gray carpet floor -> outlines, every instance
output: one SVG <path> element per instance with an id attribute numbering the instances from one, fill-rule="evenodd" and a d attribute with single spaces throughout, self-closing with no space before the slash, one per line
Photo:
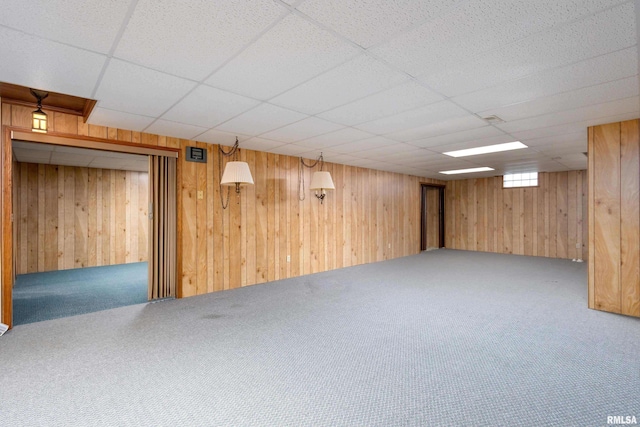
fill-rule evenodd
<path id="1" fill-rule="evenodd" d="M 13 291 L 13 315 L 14 325 L 19 325 L 71 316 L 136 304 L 140 304 L 148 301 L 148 262 L 135 263 L 25 274 L 17 276 Z"/>
<path id="2" fill-rule="evenodd" d="M 628 415 L 640 419 L 640 320 L 587 309 L 587 265 L 564 260 L 446 250 L 438 250 L 398 259 L 192 298 L 137 305 L 16 327 L 0 338 L 0 421 L 7 426 L 559 426 L 607 426 L 607 416 Z"/>

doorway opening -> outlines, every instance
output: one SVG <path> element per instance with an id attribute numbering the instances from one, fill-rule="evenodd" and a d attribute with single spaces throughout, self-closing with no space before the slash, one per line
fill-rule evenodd
<path id="1" fill-rule="evenodd" d="M 149 160 L 147 155 L 113 152 L 91 149 L 13 140 L 13 210 L 15 233 L 15 282 L 13 290 L 13 321 L 17 325 L 64 317 L 146 302 L 148 285 L 148 252 Z"/>
<path id="2" fill-rule="evenodd" d="M 445 247 L 445 187 L 440 185 L 430 184 L 421 184 L 421 251 L 431 250 Z"/>
<path id="3" fill-rule="evenodd" d="M 39 135 L 5 128 L 2 160 L 4 171 L 2 221 L 3 225 L 2 292 L 2 321 L 10 326 L 64 317 L 160 299 L 175 297 L 176 269 L 176 161 L 179 149 L 127 144 L 98 139 L 56 135 Z"/>

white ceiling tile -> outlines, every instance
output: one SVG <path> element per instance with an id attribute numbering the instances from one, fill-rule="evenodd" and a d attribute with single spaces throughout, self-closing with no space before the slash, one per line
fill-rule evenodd
<path id="1" fill-rule="evenodd" d="M 27 163 L 38 163 L 49 164 L 51 156 L 51 151 L 33 150 L 24 148 L 20 148 L 13 146 L 13 152 L 18 162 Z"/>
<path id="2" fill-rule="evenodd" d="M 481 89 L 506 81 L 519 78 L 555 67 L 561 66 L 636 45 L 635 18 L 633 3 L 627 3 L 552 31 L 541 32 L 491 52 L 475 60 L 440 67 L 437 71 L 420 76 L 420 80 L 436 90 L 448 96 L 453 96 Z"/>
<path id="3" fill-rule="evenodd" d="M 391 116 L 360 124 L 354 127 L 375 134 L 388 134 L 403 130 L 410 129 L 424 125 L 436 123 L 442 120 L 467 116 L 467 112 L 449 101 L 442 101 L 422 107 L 407 111 Z"/>
<path id="4" fill-rule="evenodd" d="M 257 137 L 253 137 L 242 142 L 242 147 L 240 148 L 259 151 L 266 152 L 278 147 L 285 145 L 279 141 L 275 141 L 263 138 Z"/>
<path id="5" fill-rule="evenodd" d="M 102 55 L 71 47 L 55 42 L 47 41 L 12 30 L 0 26 L 0 81 L 39 89 L 90 98 L 97 79 L 100 74 L 106 58 Z"/>
<path id="6" fill-rule="evenodd" d="M 241 145 L 241 148 L 243 148 L 242 143 L 252 137 L 247 135 L 237 134 L 220 131 L 215 129 L 211 129 L 197 136 L 197 141 L 204 142 L 212 144 L 217 144 L 225 146 L 233 146 L 237 138 Z"/>
<path id="7" fill-rule="evenodd" d="M 376 169 L 380 170 L 384 168 L 385 166 L 389 166 L 389 163 L 376 160 L 368 159 L 356 159 L 351 162 L 352 167 L 353 166 L 371 169 Z"/>
<path id="8" fill-rule="evenodd" d="M 27 149 L 30 151 L 34 150 L 50 152 L 53 151 L 53 145 L 47 144 L 34 143 L 30 142 L 17 140 L 12 140 L 12 148 L 22 148 Z"/>
<path id="9" fill-rule="evenodd" d="M 355 141 L 373 137 L 371 134 L 354 128 L 345 128 L 297 142 L 296 145 L 314 148 L 322 148 L 336 146 Z"/>
<path id="10" fill-rule="evenodd" d="M 558 143 L 554 145 L 550 145 L 539 147 L 532 147 L 532 149 L 548 157 L 553 158 L 557 156 L 578 155 L 578 154 L 583 155 L 583 153 L 587 151 L 587 139 L 580 141 L 567 142 L 563 143 Z"/>
<path id="11" fill-rule="evenodd" d="M 184 139 L 194 139 L 199 135 L 207 131 L 207 128 L 180 123 L 173 122 L 161 119 L 159 119 L 145 129 L 145 132 L 155 134 Z"/>
<path id="12" fill-rule="evenodd" d="M 273 148 L 267 151 L 278 154 L 282 154 L 297 157 L 310 152 L 312 148 L 305 146 L 300 146 L 293 144 L 286 144 L 281 146 Z"/>
<path id="13" fill-rule="evenodd" d="M 334 109 L 319 114 L 319 116 L 329 120 L 351 126 L 389 116 L 397 114 L 442 100 L 443 98 L 439 95 L 419 84 L 414 81 L 409 81 L 405 83 Z"/>
<path id="14" fill-rule="evenodd" d="M 433 123 L 409 129 L 399 131 L 387 134 L 388 137 L 401 141 L 408 141 L 421 140 L 433 136 L 443 135 L 456 132 L 484 127 L 488 124 L 483 120 L 470 114 L 464 116 L 446 119 Z"/>
<path id="15" fill-rule="evenodd" d="M 331 153 L 324 152 L 324 158 L 327 163 L 336 164 L 350 164 L 354 161 L 359 157 L 352 156 L 347 154 Z"/>
<path id="16" fill-rule="evenodd" d="M 338 0 L 308 0 L 297 9 L 321 23 L 331 28 L 357 44 L 366 48 L 385 40 L 420 22 L 436 17 L 462 1 L 458 0 L 396 0 L 392 2 L 385 0 L 354 0 L 350 1 Z"/>
<path id="17" fill-rule="evenodd" d="M 455 97 L 453 101 L 474 112 L 482 111 L 532 100 L 557 94 L 636 76 L 638 72 L 638 59 L 637 51 L 634 47 L 625 49 L 564 66 L 537 73 L 526 77 L 474 92 Z"/>
<path id="18" fill-rule="evenodd" d="M 87 122 L 91 124 L 124 129 L 135 131 L 141 131 L 151 124 L 155 120 L 151 117 L 142 116 L 98 107 L 93 109 L 93 110 Z"/>
<path id="19" fill-rule="evenodd" d="M 142 115 L 157 117 L 168 109 L 191 90 L 195 86 L 194 82 L 189 81 L 156 71 L 144 68 L 118 60 L 112 59 L 109 64 L 95 96 L 100 100 L 100 106 L 109 109 Z"/>
<path id="20" fill-rule="evenodd" d="M 636 76 L 616 81 L 588 87 L 543 98 L 504 107 L 486 110 L 478 114 L 483 117 L 492 115 L 496 115 L 507 122 L 546 114 L 566 110 L 575 109 L 585 105 L 592 105 L 601 104 L 633 96 L 637 96 L 639 92 L 638 78 Z"/>
<path id="21" fill-rule="evenodd" d="M 412 159 L 422 158 L 423 160 L 426 159 L 431 158 L 431 154 L 425 157 L 422 157 L 424 149 L 413 147 L 410 149 L 405 149 L 406 145 L 401 146 L 396 146 L 395 148 L 403 147 L 401 148 L 403 149 L 397 150 L 392 153 L 385 155 L 385 160 L 394 163 L 402 164 Z"/>
<path id="22" fill-rule="evenodd" d="M 587 157 L 583 154 L 579 153 L 577 154 L 566 154 L 559 157 L 554 160 L 566 166 L 567 166 L 571 169 L 587 169 Z"/>
<path id="23" fill-rule="evenodd" d="M 0 25 L 15 28 L 30 34 L 97 52 L 108 53 L 127 14 L 130 0 L 114 0 L 106 2 L 99 0 L 50 0 L 43 2 L 33 2 L 18 0 L 3 0 L 2 5 L 2 14 L 0 14 Z M 37 54 L 44 53 L 42 47 Z"/>
<path id="24" fill-rule="evenodd" d="M 273 105 L 264 103 L 257 107 L 246 112 L 220 125 L 215 129 L 233 133 L 237 132 L 252 136 L 256 136 L 306 118 L 306 115 Z"/>
<path id="25" fill-rule="evenodd" d="M 270 102 L 289 108 L 309 114 L 316 114 L 356 100 L 402 83 L 408 79 L 406 75 L 396 72 L 386 65 L 366 55 L 362 55 L 327 72 L 275 98 Z"/>
<path id="26" fill-rule="evenodd" d="M 51 164 L 64 165 L 72 165 L 80 167 L 87 167 L 94 158 L 94 156 L 88 155 L 69 153 L 63 153 L 55 151 L 51 153 Z"/>
<path id="27" fill-rule="evenodd" d="M 392 145 L 387 145 L 369 149 L 361 153 L 359 153 L 362 157 L 372 159 L 383 161 L 390 156 L 392 156 L 398 153 L 409 152 L 415 152 L 421 149 L 402 143 L 397 143 Z"/>
<path id="28" fill-rule="evenodd" d="M 424 162 L 422 167 L 431 170 L 439 171 L 465 169 L 478 167 L 479 165 L 468 161 L 463 159 L 456 159 L 448 157 L 443 155 L 441 159 L 436 159 Z M 485 166 L 494 167 L 494 165 L 487 165 L 480 165 L 481 166 Z"/>
<path id="29" fill-rule="evenodd" d="M 635 111 L 630 113 L 618 114 L 584 121 L 565 123 L 559 125 L 542 127 L 518 131 L 512 131 L 511 134 L 517 139 L 526 144 L 526 141 L 530 139 L 535 139 L 580 132 L 586 132 L 587 127 L 616 122 L 637 119 L 639 114 Z"/>
<path id="30" fill-rule="evenodd" d="M 385 44 L 372 49 L 373 53 L 400 67 L 414 76 L 433 73 L 444 67 L 481 57 L 487 52 L 565 22 L 569 22 L 607 8 L 620 2 L 619 0 L 601 1 L 590 1 L 576 0 L 559 2 L 555 0 L 520 1 L 506 0 L 481 1 L 466 2 L 461 6 L 414 29 L 405 33 Z"/>
<path id="31" fill-rule="evenodd" d="M 195 89 L 163 115 L 162 118 L 168 120 L 203 127 L 211 128 L 244 112 L 258 105 L 259 101 L 224 91 L 204 85 L 199 85 Z"/>
<path id="32" fill-rule="evenodd" d="M 261 135 L 265 138 L 282 142 L 283 143 L 289 143 L 298 141 L 338 130 L 345 127 L 316 117 L 309 117 L 300 121 L 280 128 Z"/>
<path id="33" fill-rule="evenodd" d="M 570 110 L 546 114 L 515 121 L 497 124 L 496 126 L 507 132 L 513 132 L 553 126 L 569 123 L 579 122 L 597 119 L 614 114 L 616 115 L 630 113 L 640 114 L 640 100 L 638 96 L 635 96 L 614 101 Z"/>
<path id="34" fill-rule="evenodd" d="M 585 148 L 588 139 L 587 128 L 585 127 L 583 131 L 558 135 L 549 136 L 541 138 L 534 138 L 527 139 L 525 144 L 535 149 L 541 148 L 549 146 L 554 147 L 559 145 L 561 146 L 566 144 L 571 145 L 579 143 L 580 144 L 585 144 Z"/>
<path id="35" fill-rule="evenodd" d="M 428 138 L 414 140 L 409 142 L 409 144 L 419 147 L 431 147 L 440 146 L 458 143 L 464 143 L 481 139 L 505 135 L 505 132 L 499 129 L 489 125 L 486 126 L 464 131 L 455 132 Z"/>
<path id="36" fill-rule="evenodd" d="M 335 147 L 333 150 L 340 153 L 353 153 L 360 152 L 383 146 L 397 144 L 399 142 L 378 136 L 372 138 L 368 138 L 356 141 L 345 143 Z"/>
<path id="37" fill-rule="evenodd" d="M 184 5 L 174 0 L 142 0 L 126 5 L 133 18 L 126 29 L 118 18 L 123 8 L 110 9 L 104 17 L 96 18 L 103 6 L 90 0 L 68 16 L 87 16 L 86 22 L 65 21 L 65 27 L 41 22 L 46 14 L 9 0 L 11 17 L 0 16 L 0 81 L 80 96 L 94 96 L 99 101 L 88 123 L 194 139 L 231 147 L 238 136 L 241 148 L 315 158 L 324 151 L 326 161 L 445 179 L 460 179 L 436 174 L 440 170 L 487 165 L 497 169 L 488 175 L 500 175 L 506 170 L 565 170 L 585 167 L 586 127 L 640 117 L 638 93 L 638 59 L 633 2 L 616 0 L 515 0 L 462 1 L 451 9 L 444 2 L 411 0 L 385 3 L 381 0 L 273 1 L 228 0 Z M 520 140 L 531 149 L 456 160 L 435 152 Z M 42 7 L 53 16 L 78 5 L 78 0 L 53 0 Z M 508 121 L 491 127 L 471 113 L 496 114 Z M 258 100 L 280 92 L 283 108 Z M 119 157 L 113 159 L 120 167 L 133 170 L 137 162 Z M 211 81 L 232 91 L 196 83 L 213 75 Z M 93 25 L 97 29 L 85 39 L 72 41 Z M 112 46 L 119 29 L 124 30 L 121 46 Z M 114 57 L 105 64 L 106 56 L 98 53 L 114 48 Z M 406 72 L 417 71 L 424 82 L 410 79 Z M 369 48 L 365 51 L 344 39 L 343 35 Z M 33 14 L 36 25 L 18 18 Z M 452 102 L 441 96 L 460 93 Z M 43 158 L 51 157 L 52 151 L 36 154 Z M 58 158 L 68 157 L 65 151 L 56 151 Z M 93 155 L 77 151 L 73 156 Z"/>
<path id="38" fill-rule="evenodd" d="M 139 0 L 116 49 L 114 56 L 168 73 L 200 81 L 206 77 L 234 55 L 286 12 L 284 8 L 270 1 L 235 0 L 215 1 L 198 0 L 189 2 L 171 1 Z"/>
<path id="39" fill-rule="evenodd" d="M 229 62 L 206 81 L 210 85 L 260 99 L 266 100 L 287 90 L 359 54 L 359 50 L 328 32 L 319 28 L 292 13 L 264 34 L 258 40 Z"/>

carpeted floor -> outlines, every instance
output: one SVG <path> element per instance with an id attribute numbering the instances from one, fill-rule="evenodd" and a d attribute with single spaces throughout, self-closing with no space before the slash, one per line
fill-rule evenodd
<path id="1" fill-rule="evenodd" d="M 130 305 L 143 303 L 148 300 L 148 264 L 145 262 L 47 272 L 17 275 L 13 292 L 13 310 L 14 326 L 88 313 Z"/>
<path id="2" fill-rule="evenodd" d="M 0 419 L 3 425 L 95 426 L 607 426 L 607 416 L 634 416 L 640 420 L 640 320 L 587 309 L 587 265 L 564 260 L 446 250 L 438 250 L 398 259 L 191 298 L 138 305 L 16 327 L 0 338 L 0 361 L 2 368 Z"/>

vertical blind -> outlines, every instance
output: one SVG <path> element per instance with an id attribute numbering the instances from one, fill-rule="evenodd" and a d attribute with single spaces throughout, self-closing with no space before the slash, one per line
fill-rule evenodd
<path id="1" fill-rule="evenodd" d="M 149 300 L 171 297 L 175 297 L 176 283 L 176 159 L 162 156 L 150 155 L 149 160 L 149 189 L 150 193 L 149 226 Z"/>

